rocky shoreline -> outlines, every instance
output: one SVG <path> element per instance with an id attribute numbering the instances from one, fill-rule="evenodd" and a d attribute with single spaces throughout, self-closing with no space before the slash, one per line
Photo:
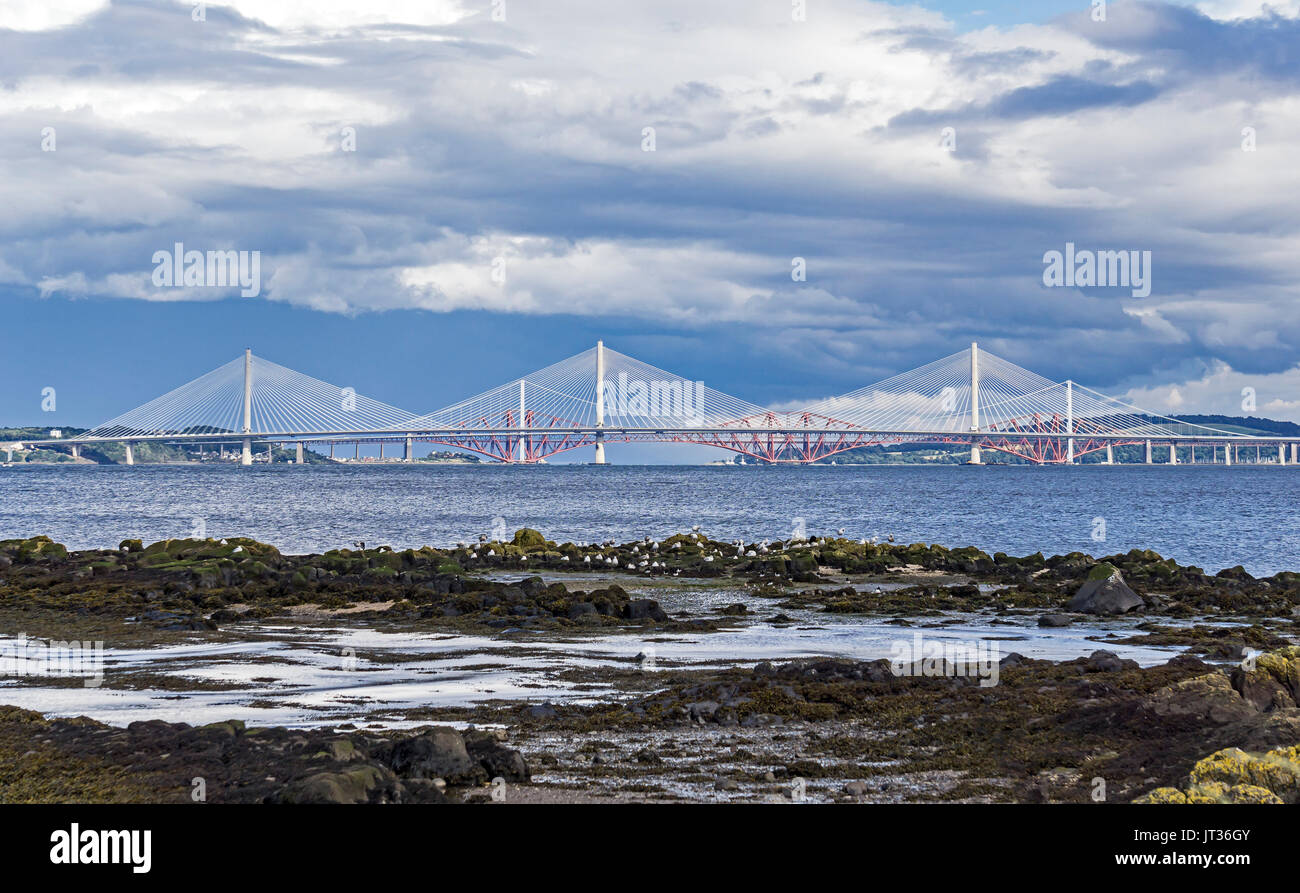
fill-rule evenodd
<path id="1" fill-rule="evenodd" d="M 1141 667 L 1101 647 L 1075 660 L 1051 661 L 997 653 L 993 685 L 949 665 L 832 659 L 773 660 L 716 669 L 573 668 L 596 694 L 583 702 L 493 701 L 407 712 L 420 729 L 381 729 L 358 721 L 301 729 L 227 722 L 196 726 L 155 720 L 114 727 L 83 718 L 51 718 L 13 707 L 0 709 L 0 801 L 186 800 L 202 778 L 208 799 L 231 802 L 698 801 L 1012 801 L 1296 802 L 1300 711 L 1300 575 L 1288 572 L 1257 580 L 1238 568 L 1211 575 L 1149 553 L 1014 557 L 965 549 L 819 538 L 773 543 L 723 543 L 698 532 L 618 544 L 557 544 L 528 529 L 507 540 L 403 551 L 361 547 L 311 555 L 283 555 L 272 546 L 247 539 L 123 542 L 117 550 L 72 552 L 44 537 L 0 542 L 0 632 L 142 647 L 208 640 L 239 641 L 243 629 L 273 621 L 495 638 L 674 637 L 760 626 L 781 630 L 797 616 L 856 617 L 920 630 L 974 615 L 990 626 L 1032 624 L 1047 630 L 1125 618 L 1099 641 L 1183 649 L 1162 665 Z M 688 586 L 729 594 L 707 609 L 694 609 L 695 588 L 669 606 L 638 591 L 669 592 Z"/>

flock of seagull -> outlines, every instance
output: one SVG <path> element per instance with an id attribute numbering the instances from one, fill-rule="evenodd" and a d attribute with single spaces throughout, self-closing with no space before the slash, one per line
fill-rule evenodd
<path id="1" fill-rule="evenodd" d="M 825 538 L 808 540 L 799 536 L 786 541 L 765 540 L 753 547 L 747 549 L 743 540 L 734 540 L 727 544 L 736 550 L 734 557 L 753 558 L 771 553 L 775 548 L 782 552 L 794 549 L 803 549 L 829 544 L 829 539 Z M 668 570 L 667 560 L 662 562 L 656 557 L 661 549 L 661 543 L 646 535 L 641 543 L 633 544 L 632 552 L 635 557 L 627 562 L 627 568 L 644 570 L 647 574 L 659 569 Z M 456 543 L 456 548 L 470 551 L 470 559 L 475 561 L 496 557 L 498 553 L 487 534 L 480 534 L 477 543 L 472 544 L 462 541 Z M 612 567 L 620 567 L 619 556 L 598 556 L 594 563 Z M 703 559 L 707 564 L 724 557 L 720 548 L 715 547 L 712 552 L 704 555 Z M 589 547 L 599 549 L 619 546 L 615 540 L 609 539 L 599 543 L 593 541 Z M 690 538 L 695 541 L 701 541 L 700 525 L 693 525 Z M 880 540 L 879 536 L 860 539 L 860 545 L 876 545 Z M 683 545 L 680 540 L 664 551 L 681 551 Z M 592 555 L 584 555 L 582 564 L 593 565 Z M 565 555 L 560 558 L 561 563 L 570 563 L 570 556 Z M 521 563 L 528 563 L 527 554 L 520 556 Z M 887 542 L 894 543 L 894 535 L 887 535 Z M 842 537 L 845 529 L 840 527 L 836 533 Z M 681 568 L 674 570 L 674 576 L 680 576 Z M 481 556 L 480 550 L 487 548 L 485 555 Z"/>

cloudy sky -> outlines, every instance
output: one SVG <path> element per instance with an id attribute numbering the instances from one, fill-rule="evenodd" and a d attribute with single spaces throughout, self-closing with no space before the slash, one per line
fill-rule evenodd
<path id="1" fill-rule="evenodd" d="M 1300 164 L 1300 2 L 1107 3 L 1102 21 L 1091 0 L 892 3 L 808 0 L 803 16 L 790 0 L 371 0 L 364 2 L 249 0 L 210 5 L 130 0 L 6 0 L 0 7 L 0 361 L 0 424 L 93 425 L 253 348 L 260 355 L 417 412 L 429 411 L 605 340 L 612 347 L 758 403 L 791 405 L 845 392 L 964 348 L 970 341 L 1056 380 L 1071 378 L 1159 411 L 1240 413 L 1242 387 L 1255 388 L 1259 414 L 1300 420 Z M 1151 295 L 1124 288 L 1045 288 L 1043 255 L 1072 241 L 1078 248 L 1152 252 Z M 158 287 L 152 257 L 179 241 L 188 249 L 260 251 L 261 290 Z M 57 388 L 57 412 L 41 413 L 41 388 Z M 806 263 L 806 280 L 791 277 L 796 257 Z"/>

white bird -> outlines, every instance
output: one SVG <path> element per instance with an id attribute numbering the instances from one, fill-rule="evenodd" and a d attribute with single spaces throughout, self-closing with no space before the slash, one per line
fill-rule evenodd
<path id="1" fill-rule="evenodd" d="M 585 555 L 583 560 L 585 564 L 590 564 L 591 562 L 591 558 L 589 555 Z"/>
<path id="2" fill-rule="evenodd" d="M 496 554 L 494 550 L 495 549 L 490 549 L 488 553 L 489 558 L 490 557 L 494 557 Z"/>
<path id="3" fill-rule="evenodd" d="M 842 528 L 838 528 L 837 532 L 839 536 L 843 536 L 845 529 L 841 527 Z"/>
<path id="4" fill-rule="evenodd" d="M 701 529 L 699 524 L 693 525 L 692 530 L 696 532 L 697 532 Z"/>
<path id="5" fill-rule="evenodd" d="M 705 562 L 712 562 L 714 559 L 712 555 L 709 555 L 704 558 Z"/>
<path id="6" fill-rule="evenodd" d="M 566 563 L 570 561 L 569 556 L 565 555 L 566 556 L 562 556 L 561 561 Z"/>
<path id="7" fill-rule="evenodd" d="M 756 552 L 752 549 L 745 553 L 745 557 L 756 557 Z"/>

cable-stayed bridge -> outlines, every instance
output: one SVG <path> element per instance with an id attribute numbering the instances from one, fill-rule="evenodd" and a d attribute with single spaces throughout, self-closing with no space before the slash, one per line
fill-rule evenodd
<path id="1" fill-rule="evenodd" d="M 310 377 L 250 353 L 73 438 L 31 442 L 72 448 L 105 443 L 125 443 L 128 464 L 132 464 L 134 443 L 237 444 L 243 465 L 253 464 L 255 446 L 294 443 L 301 463 L 304 446 L 354 444 L 397 443 L 410 461 L 415 442 L 444 445 L 510 463 L 535 463 L 577 448 L 592 448 L 596 464 L 604 464 L 607 442 L 678 442 L 716 447 L 769 463 L 812 463 L 858 447 L 912 443 L 970 447 L 970 461 L 979 465 L 990 451 L 1039 464 L 1072 463 L 1086 455 L 1102 452 L 1113 463 L 1115 446 L 1142 445 L 1145 461 L 1201 461 L 1234 463 L 1242 446 L 1275 449 L 1278 464 L 1296 464 L 1300 438 L 1250 435 L 1184 422 L 1135 407 L 1071 381 L 1055 382 L 972 345 L 969 349 L 843 395 L 797 409 L 766 409 L 598 344 L 591 349 L 434 412 L 416 414 Z"/>

